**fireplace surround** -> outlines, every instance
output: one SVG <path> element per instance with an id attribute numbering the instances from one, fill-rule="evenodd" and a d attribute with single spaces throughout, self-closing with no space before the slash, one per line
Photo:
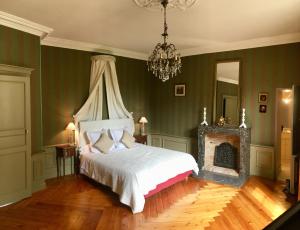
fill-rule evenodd
<path id="1" fill-rule="evenodd" d="M 250 153 L 251 131 L 249 128 L 245 129 L 243 128 L 211 126 L 206 126 L 200 125 L 198 129 L 198 160 L 199 172 L 198 177 L 224 184 L 228 184 L 239 187 L 242 186 L 249 176 L 250 170 Z"/>

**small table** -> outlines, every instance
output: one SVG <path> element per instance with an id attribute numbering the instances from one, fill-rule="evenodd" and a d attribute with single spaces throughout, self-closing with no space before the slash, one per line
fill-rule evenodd
<path id="1" fill-rule="evenodd" d="M 65 159 L 67 158 L 71 158 L 71 174 L 73 174 L 74 168 L 73 163 L 75 159 L 76 153 L 76 146 L 68 144 L 64 145 L 59 145 L 55 146 L 56 148 L 56 154 L 57 172 L 57 177 L 62 176 L 61 173 L 61 159 L 63 159 L 63 176 L 65 176 Z"/>
<path id="2" fill-rule="evenodd" d="M 139 143 L 147 145 L 147 135 L 135 135 L 134 138 L 135 138 L 137 143 Z"/>

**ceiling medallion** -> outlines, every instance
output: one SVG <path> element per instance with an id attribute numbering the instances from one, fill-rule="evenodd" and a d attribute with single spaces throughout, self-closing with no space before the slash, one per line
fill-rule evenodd
<path id="1" fill-rule="evenodd" d="M 180 54 L 176 49 L 175 45 L 171 43 L 168 44 L 167 41 L 168 35 L 167 31 L 168 27 L 166 21 L 166 9 L 168 4 L 168 0 L 161 0 L 161 5 L 163 6 L 164 16 L 164 31 L 162 34 L 163 39 L 163 43 L 158 43 L 155 47 L 152 53 L 149 57 L 147 63 L 148 67 L 148 71 L 152 72 L 154 75 L 164 82 L 168 80 L 171 76 L 172 77 L 176 76 L 180 71 L 182 66 L 181 61 Z"/>
<path id="2" fill-rule="evenodd" d="M 170 8 L 175 8 L 179 9 L 184 10 L 194 5 L 195 4 L 197 0 L 169 0 L 168 3 L 167 7 Z M 135 3 L 139 6 L 145 8 L 157 9 L 161 9 L 163 7 L 162 4 L 162 0 L 134 0 Z"/>

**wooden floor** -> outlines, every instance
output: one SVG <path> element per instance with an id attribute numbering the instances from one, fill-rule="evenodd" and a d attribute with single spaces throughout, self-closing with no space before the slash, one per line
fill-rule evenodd
<path id="1" fill-rule="evenodd" d="M 133 215 L 128 207 L 118 202 L 118 196 L 105 187 L 95 183 L 82 176 L 68 176 L 62 179 L 54 179 L 47 181 L 47 189 L 36 193 L 32 197 L 15 204 L 0 209 L 0 229 L 117 229 L 223 229 L 261 229 L 290 207 L 291 203 L 287 201 L 282 191 L 282 185 L 254 177 L 250 178 L 242 189 L 235 188 L 192 178 L 174 185 L 147 199 L 143 213 Z"/>

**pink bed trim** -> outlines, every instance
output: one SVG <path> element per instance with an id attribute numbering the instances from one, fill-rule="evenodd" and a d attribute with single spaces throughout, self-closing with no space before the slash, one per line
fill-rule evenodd
<path id="1" fill-rule="evenodd" d="M 172 178 L 171 178 L 164 182 L 157 185 L 156 188 L 148 192 L 149 193 L 143 196 L 146 198 L 147 198 L 153 195 L 170 186 L 178 182 L 183 180 L 188 176 L 191 174 L 192 174 L 192 170 L 179 174 L 176 176 Z"/>

